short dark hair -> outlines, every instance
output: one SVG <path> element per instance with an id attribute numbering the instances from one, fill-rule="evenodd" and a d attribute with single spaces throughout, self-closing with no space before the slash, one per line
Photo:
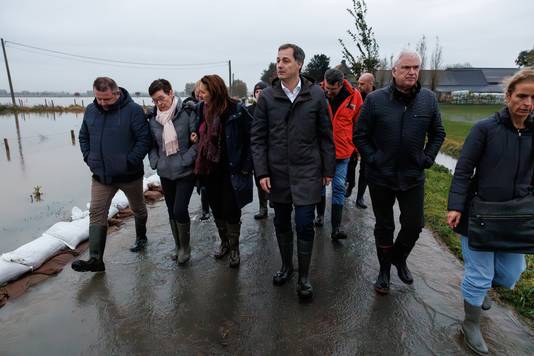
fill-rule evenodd
<path id="1" fill-rule="evenodd" d="M 106 77 L 97 77 L 94 82 L 93 84 L 93 88 L 98 91 L 106 91 L 110 90 L 114 93 L 115 93 L 120 90 L 119 89 L 116 83 L 112 78 Z"/>
<path id="2" fill-rule="evenodd" d="M 328 69 L 325 73 L 324 78 L 328 84 L 329 84 L 333 85 L 337 83 L 342 84 L 344 80 L 344 76 L 343 72 L 337 69 Z"/>
<path id="3" fill-rule="evenodd" d="M 282 45 L 278 48 L 278 51 L 290 48 L 293 49 L 293 55 L 295 59 L 298 63 L 302 64 L 304 63 L 305 55 L 303 49 L 298 46 L 294 44 L 287 43 Z"/>
<path id="4" fill-rule="evenodd" d="M 152 95 L 160 90 L 162 90 L 166 93 L 172 92 L 172 87 L 169 81 L 165 79 L 157 79 L 152 82 L 148 90 L 149 91 L 149 95 L 152 96 Z"/>

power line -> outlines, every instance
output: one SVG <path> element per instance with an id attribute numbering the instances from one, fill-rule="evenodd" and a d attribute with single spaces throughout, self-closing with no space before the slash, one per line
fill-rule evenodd
<path id="1" fill-rule="evenodd" d="M 172 67 L 190 67 L 186 69 L 191 69 L 197 67 L 209 66 L 227 64 L 227 61 L 223 61 L 211 62 L 182 64 L 170 63 L 160 63 L 138 62 L 126 61 L 81 55 L 38 47 L 11 41 L 5 41 L 6 44 L 10 44 L 12 46 L 20 47 L 53 54 L 58 55 L 74 58 L 80 60 L 91 61 L 99 63 L 112 63 L 125 65 L 129 65 L 151 67 Z"/>

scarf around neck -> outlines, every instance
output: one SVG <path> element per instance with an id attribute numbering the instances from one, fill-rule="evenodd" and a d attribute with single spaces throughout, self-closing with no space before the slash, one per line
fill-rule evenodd
<path id="1" fill-rule="evenodd" d="M 157 110 L 156 121 L 162 125 L 163 129 L 162 140 L 164 144 L 162 149 L 164 150 L 167 156 L 177 153 L 179 150 L 179 144 L 175 127 L 172 120 L 178 103 L 179 99 L 174 96 L 173 95 L 171 107 L 165 111 L 160 111 L 158 107 Z"/>

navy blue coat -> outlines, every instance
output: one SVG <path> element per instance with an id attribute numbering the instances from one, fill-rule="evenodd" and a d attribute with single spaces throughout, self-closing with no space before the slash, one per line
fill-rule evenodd
<path id="1" fill-rule="evenodd" d="M 95 101 L 86 108 L 79 134 L 80 147 L 84 159 L 96 180 L 103 184 L 110 184 L 124 182 L 129 182 L 142 177 L 144 173 L 143 159 L 151 148 L 152 141 L 149 127 L 143 110 L 141 106 L 133 102 L 128 92 L 120 87 L 121 95 L 118 101 L 106 111 Z"/>
<path id="2" fill-rule="evenodd" d="M 223 118 L 226 148 L 228 162 L 223 162 L 228 168 L 233 189 L 239 207 L 241 208 L 253 201 L 253 169 L 250 145 L 250 130 L 252 118 L 244 106 L 240 104 L 236 104 L 229 108 L 227 113 L 227 117 Z M 201 102 L 198 109 L 199 115 L 203 121 L 203 103 Z"/>

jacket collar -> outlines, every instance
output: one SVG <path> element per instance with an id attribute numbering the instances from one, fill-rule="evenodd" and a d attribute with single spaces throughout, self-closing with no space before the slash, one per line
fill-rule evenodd
<path id="1" fill-rule="evenodd" d="M 299 102 L 306 101 L 311 99 L 310 88 L 314 84 L 304 76 L 300 74 L 301 85 L 301 89 L 298 95 L 293 103 L 293 105 Z M 275 98 L 289 101 L 289 99 L 283 90 L 281 85 L 281 81 L 277 78 L 275 78 L 272 83 L 273 90 Z"/>
<path id="2" fill-rule="evenodd" d="M 497 119 L 499 124 L 505 125 L 505 126 L 514 130 L 516 130 L 512 122 L 512 121 L 508 108 L 505 106 L 499 111 L 495 113 L 495 115 Z M 528 116 L 525 122 L 525 127 L 529 130 L 533 130 L 534 128 L 534 118 L 532 114 Z"/>

